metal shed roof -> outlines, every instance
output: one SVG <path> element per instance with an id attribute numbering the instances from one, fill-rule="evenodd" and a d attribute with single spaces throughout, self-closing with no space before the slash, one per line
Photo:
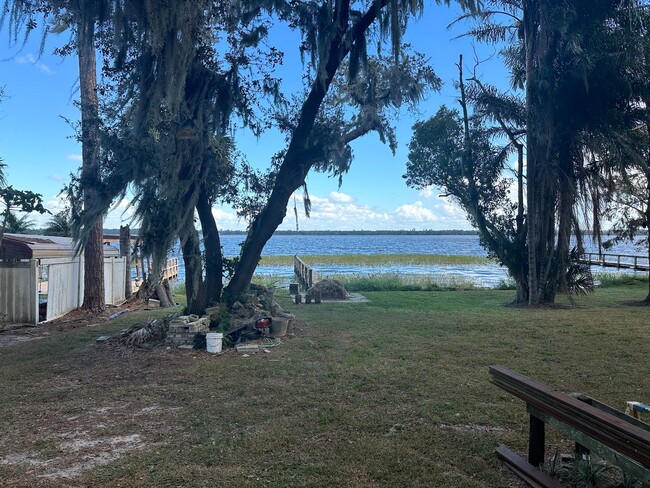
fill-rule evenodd
<path id="1" fill-rule="evenodd" d="M 66 237 L 13 234 L 4 234 L 0 248 L 0 259 L 5 260 L 28 259 L 69 258 L 74 256 L 74 244 L 72 238 Z M 118 249 L 112 246 L 104 245 L 104 257 L 115 257 L 119 256 Z"/>

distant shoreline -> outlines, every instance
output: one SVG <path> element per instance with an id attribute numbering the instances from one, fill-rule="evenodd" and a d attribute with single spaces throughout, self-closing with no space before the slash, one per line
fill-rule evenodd
<path id="1" fill-rule="evenodd" d="M 367 231 L 361 230 L 357 231 L 343 230 L 320 230 L 298 231 L 278 230 L 273 235 L 478 235 L 478 231 L 468 230 L 425 230 L 421 231 L 413 230 L 387 230 Z M 221 231 L 220 233 L 225 235 L 230 234 L 247 234 L 243 231 Z"/>
<path id="2" fill-rule="evenodd" d="M 367 235 L 478 235 L 478 232 L 474 230 L 462 230 L 453 229 L 449 230 L 380 230 L 374 231 L 356 230 L 318 230 L 302 231 L 280 230 L 276 231 L 273 235 Z M 219 230 L 220 235 L 246 235 L 247 231 L 233 230 Z M 104 235 L 119 235 L 119 229 L 103 229 Z M 137 229 L 131 229 L 132 235 L 137 235 Z"/>
<path id="3" fill-rule="evenodd" d="M 370 230 L 310 230 L 306 231 L 278 230 L 273 235 L 301 235 L 326 236 L 349 235 L 432 235 L 448 236 L 469 235 L 477 236 L 479 231 L 471 230 L 449 229 L 451 230 L 378 230 L 374 231 Z M 220 235 L 247 235 L 247 231 L 239 230 L 219 230 Z M 119 229 L 102 229 L 105 236 L 119 235 Z M 131 229 L 131 236 L 137 236 L 139 229 Z M 609 231 L 603 232 L 603 236 L 614 235 Z M 591 236 L 592 232 L 584 232 L 583 236 Z M 36 234 L 42 229 L 36 229 Z"/>

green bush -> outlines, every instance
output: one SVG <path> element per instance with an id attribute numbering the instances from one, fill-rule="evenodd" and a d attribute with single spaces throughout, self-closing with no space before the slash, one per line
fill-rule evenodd
<path id="1" fill-rule="evenodd" d="M 614 287 L 636 285 L 648 285 L 648 279 L 647 275 L 620 273 L 598 273 L 594 275 L 594 279 L 600 287 Z"/>
<path id="2" fill-rule="evenodd" d="M 515 290 L 516 288 L 516 283 L 514 279 L 512 278 L 504 278 L 506 279 L 501 279 L 494 288 L 498 290 Z"/>

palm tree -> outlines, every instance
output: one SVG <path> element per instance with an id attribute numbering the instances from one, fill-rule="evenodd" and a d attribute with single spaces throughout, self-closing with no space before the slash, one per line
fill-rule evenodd
<path id="1" fill-rule="evenodd" d="M 70 237 L 72 235 L 69 214 L 68 210 L 63 210 L 52 217 L 48 222 L 44 232 L 45 235 L 54 236 Z"/>
<path id="2" fill-rule="evenodd" d="M 34 221 L 30 219 L 28 215 L 26 214 L 19 218 L 13 213 L 9 212 L 6 217 L 5 230 L 6 233 L 21 234 L 28 234 L 34 231 L 34 227 L 35 225 Z"/>

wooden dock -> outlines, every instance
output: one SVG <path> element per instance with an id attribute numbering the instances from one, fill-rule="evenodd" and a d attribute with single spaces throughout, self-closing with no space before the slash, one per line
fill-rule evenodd
<path id="1" fill-rule="evenodd" d="M 167 258 L 166 266 L 163 272 L 163 279 L 174 280 L 178 278 L 179 269 L 178 258 Z"/>
<path id="2" fill-rule="evenodd" d="M 585 253 L 580 261 L 583 263 L 594 266 L 598 266 L 622 269 L 629 269 L 637 271 L 644 271 L 646 272 L 650 270 L 650 264 L 648 256 L 621 254 L 591 253 Z"/>
<path id="3" fill-rule="evenodd" d="M 315 283 L 321 280 L 319 273 L 299 258 L 298 255 L 294 255 L 294 272 L 298 280 L 301 285 L 308 289 L 312 287 Z"/>

